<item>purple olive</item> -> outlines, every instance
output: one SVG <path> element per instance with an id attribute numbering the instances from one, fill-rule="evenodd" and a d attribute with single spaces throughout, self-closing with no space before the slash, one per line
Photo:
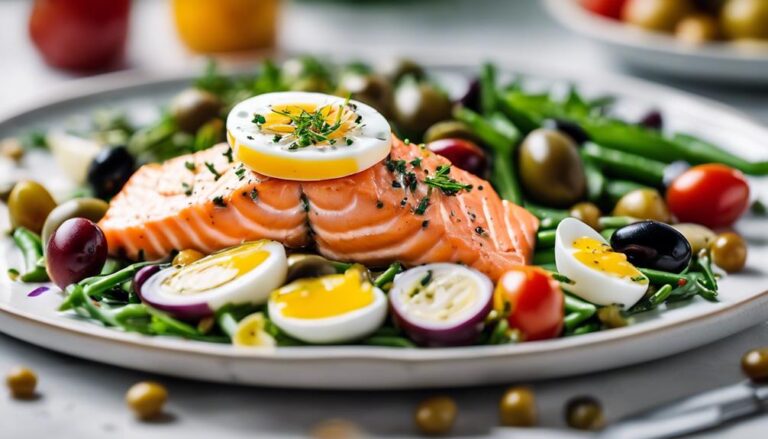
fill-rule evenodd
<path id="1" fill-rule="evenodd" d="M 51 237 L 47 244 L 46 260 L 47 270 L 52 281 L 58 286 L 63 289 L 72 284 L 91 276 L 99 274 L 106 260 L 108 251 L 106 239 L 100 228 L 90 220 L 83 218 L 72 218 L 62 223 Z"/>
<path id="2" fill-rule="evenodd" d="M 473 78 L 467 85 L 467 87 L 463 95 L 458 101 L 462 105 L 467 108 L 475 111 L 479 111 L 480 107 L 480 82 L 478 78 Z"/>
<path id="3" fill-rule="evenodd" d="M 440 155 L 447 159 L 455 166 L 480 177 L 484 176 L 487 170 L 488 162 L 484 151 L 474 143 L 463 139 L 453 138 L 451 139 L 442 139 L 430 142 L 427 146 L 431 151 Z"/>
<path id="4" fill-rule="evenodd" d="M 652 110 L 642 117 L 638 124 L 648 129 L 660 131 L 663 127 L 663 117 L 661 113 L 657 110 Z"/>
<path id="5" fill-rule="evenodd" d="M 577 145 L 581 145 L 591 140 L 590 135 L 578 123 L 563 119 L 547 119 L 541 124 L 545 128 L 552 129 L 557 131 L 570 137 Z"/>

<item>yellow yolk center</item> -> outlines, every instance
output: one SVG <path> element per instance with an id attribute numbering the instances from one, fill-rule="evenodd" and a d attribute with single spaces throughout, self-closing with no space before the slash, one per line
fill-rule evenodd
<path id="1" fill-rule="evenodd" d="M 207 256 L 181 268 L 163 281 L 163 286 L 179 294 L 192 294 L 201 293 L 225 284 L 251 271 L 265 261 L 269 256 L 269 252 L 262 250 L 263 244 L 262 240 L 248 243 Z"/>
<path id="2" fill-rule="evenodd" d="M 612 251 L 611 247 L 595 239 L 587 237 L 577 238 L 573 243 L 573 248 L 577 250 L 574 254 L 576 259 L 589 268 L 620 277 L 641 278 L 647 282 L 647 280 L 638 269 L 628 262 L 625 254 Z"/>
<path id="3" fill-rule="evenodd" d="M 273 105 L 272 111 L 264 116 L 265 121 L 261 126 L 261 131 L 264 133 L 290 136 L 296 132 L 296 126 L 291 119 L 303 115 L 320 114 L 322 121 L 329 127 L 334 127 L 338 122 L 338 127 L 324 135 L 328 139 L 338 139 L 342 137 L 352 130 L 356 116 L 354 112 L 346 109 L 342 106 L 328 105 L 318 108 L 317 104 L 307 103 L 294 103 L 290 104 Z M 313 144 L 318 147 L 331 146 L 328 141 Z M 317 132 L 321 131 L 321 127 L 315 127 L 313 131 Z"/>
<path id="4" fill-rule="evenodd" d="M 304 279 L 293 282 L 273 292 L 272 299 L 280 307 L 282 316 L 305 319 L 314 319 L 332 317 L 356 310 L 369 305 L 374 301 L 374 295 L 373 286 L 368 282 L 362 280 L 362 274 L 360 268 L 352 267 L 343 274 L 329 275 L 313 279 Z"/>

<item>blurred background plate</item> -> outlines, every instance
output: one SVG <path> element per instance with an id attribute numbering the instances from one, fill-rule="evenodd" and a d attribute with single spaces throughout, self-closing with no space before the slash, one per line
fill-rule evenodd
<path id="1" fill-rule="evenodd" d="M 565 27 L 603 47 L 611 56 L 630 67 L 646 71 L 692 79 L 737 83 L 768 84 L 768 43 L 728 42 L 701 44 L 689 44 L 680 41 L 669 35 L 647 31 L 629 26 L 617 21 L 601 17 L 588 11 L 581 5 L 579 0 L 545 0 L 546 9 L 550 15 Z"/>

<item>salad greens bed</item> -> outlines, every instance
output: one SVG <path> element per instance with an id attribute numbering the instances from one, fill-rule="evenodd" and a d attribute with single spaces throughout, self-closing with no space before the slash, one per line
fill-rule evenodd
<path id="1" fill-rule="evenodd" d="M 559 282 L 564 294 L 561 336 L 574 336 L 631 324 L 632 315 L 700 297 L 710 301 L 717 301 L 719 271 L 713 267 L 713 253 L 708 247 L 689 249 L 687 256 L 669 255 L 684 261 L 683 269 L 673 270 L 651 264 L 639 269 L 650 285 L 642 299 L 628 309 L 617 305 L 597 306 L 569 292 L 573 281 L 558 272 L 555 260 L 556 229 L 561 222 L 575 215 L 592 226 L 610 242 L 615 232 L 638 221 L 635 217 L 646 217 L 665 226 L 674 220 L 662 198 L 634 196 L 642 201 L 627 202 L 629 194 L 658 194 L 691 165 L 719 163 L 747 174 L 768 175 L 768 162 L 748 162 L 706 141 L 687 134 L 664 134 L 659 125 L 663 123 L 661 115 L 653 112 L 641 122 L 622 121 L 611 115 L 612 98 L 587 99 L 573 87 L 565 96 L 527 91 L 521 79 L 500 85 L 495 66 L 487 63 L 459 96 L 450 96 L 423 68 L 411 62 L 402 62 L 382 73 L 361 62 L 332 67 L 313 57 L 300 57 L 280 65 L 268 60 L 253 74 L 230 76 L 220 73 L 214 64 L 171 104 L 155 123 L 137 128 L 122 113 L 102 112 L 94 115 L 90 129 L 71 134 L 110 148 L 94 157 L 77 197 L 91 196 L 107 200 L 116 193 L 139 164 L 155 162 L 206 149 L 225 140 L 225 120 L 230 108 L 242 100 L 262 93 L 293 90 L 342 94 L 367 103 L 386 115 L 398 136 L 425 143 L 459 139 L 479 145 L 480 166 L 453 161 L 454 165 L 488 178 L 503 198 L 524 206 L 541 220 L 533 262 Z M 269 318 L 267 306 L 227 305 L 217 310 L 213 316 L 194 321 L 181 320 L 142 302 L 136 291 L 134 279 L 139 270 L 150 265 L 170 266 L 170 261 L 132 263 L 110 257 L 99 275 L 80 280 L 66 287 L 66 298 L 60 309 L 120 330 L 149 335 L 174 336 L 207 342 L 230 343 L 243 320 L 259 312 L 264 316 L 262 329 L 281 347 L 304 344 L 281 331 Z M 12 238 L 24 257 L 24 269 L 8 273 L 21 282 L 48 281 L 43 237 L 17 222 Z M 508 316 L 516 310 L 507 308 L 490 310 L 476 345 L 512 344 L 527 338 Z M 410 348 L 417 346 L 389 317 L 381 328 L 358 343 L 369 345 Z M 527 143 L 544 128 L 561 137 L 546 137 L 548 158 L 537 164 Z M 384 270 L 368 272 L 372 284 L 386 292 L 402 268 L 397 262 Z M 46 133 L 34 132 L 22 140 L 25 148 L 46 148 L 48 141 Z M 575 157 L 560 146 L 562 134 L 578 147 Z M 397 94 L 410 87 L 417 98 L 404 105 Z M 586 203 L 598 213 L 589 221 L 588 212 L 570 207 L 577 203 Z M 352 264 L 333 262 L 337 273 L 344 273 Z M 539 188 L 556 179 L 552 190 Z M 449 144 L 445 156 L 453 154 Z"/>

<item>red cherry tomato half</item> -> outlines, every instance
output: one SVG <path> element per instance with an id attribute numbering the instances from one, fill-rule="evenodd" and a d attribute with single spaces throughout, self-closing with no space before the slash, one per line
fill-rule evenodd
<path id="1" fill-rule="evenodd" d="M 455 138 L 448 138 L 430 142 L 427 146 L 430 150 L 446 158 L 455 166 L 466 171 L 478 176 L 484 176 L 487 169 L 488 162 L 484 151 L 471 141 Z"/>
<path id="2" fill-rule="evenodd" d="M 496 309 L 504 309 L 507 303 L 511 310 L 508 320 L 511 327 L 520 330 L 524 335 L 526 341 L 549 339 L 557 337 L 562 332 L 564 311 L 564 296 L 559 284 L 543 269 L 530 266 L 519 266 L 505 273 L 500 279 L 495 290 L 494 299 Z"/>
<path id="3" fill-rule="evenodd" d="M 718 164 L 706 164 L 693 167 L 675 179 L 668 188 L 666 195 L 668 205 L 671 211 L 680 222 L 691 222 L 701 224 L 713 228 L 730 226 L 745 212 L 749 204 L 749 184 L 741 172 L 727 166 Z"/>
<path id="4" fill-rule="evenodd" d="M 31 38 L 48 64 L 60 68 L 75 70 L 93 70 L 104 69 L 115 66 L 122 59 L 128 28 L 130 0 L 35 0 L 29 22 L 29 32 Z"/>
<path id="5" fill-rule="evenodd" d="M 582 0 L 583 7 L 596 14 L 609 18 L 619 20 L 621 16 L 622 10 L 627 0 Z"/>

